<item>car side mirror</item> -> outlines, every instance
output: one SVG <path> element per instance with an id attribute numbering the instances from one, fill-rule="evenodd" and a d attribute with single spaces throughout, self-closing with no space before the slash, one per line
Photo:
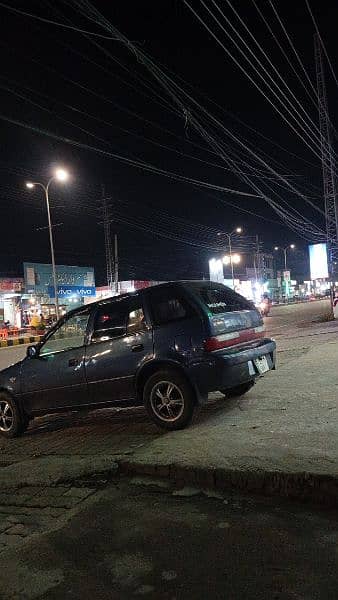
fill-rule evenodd
<path id="1" fill-rule="evenodd" d="M 27 347 L 27 351 L 26 354 L 28 358 L 37 358 L 39 353 L 39 346 L 35 345 L 34 345 Z"/>

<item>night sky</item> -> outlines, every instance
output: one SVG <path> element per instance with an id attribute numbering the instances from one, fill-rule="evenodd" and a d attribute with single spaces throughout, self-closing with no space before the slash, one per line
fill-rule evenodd
<path id="1" fill-rule="evenodd" d="M 111 206 L 112 232 L 119 233 L 120 279 L 170 279 L 207 276 L 207 259 L 216 255 L 223 240 L 216 231 L 229 231 L 239 224 L 244 228 L 243 248 L 249 249 L 253 236 L 258 235 L 265 250 L 270 252 L 275 245 L 297 244 L 297 251 L 290 254 L 290 265 L 296 277 L 308 277 L 307 240 L 303 239 L 304 229 L 290 230 L 264 199 L 208 189 L 149 172 L 117 160 L 116 155 L 151 164 L 160 169 L 217 186 L 255 194 L 222 160 L 194 128 L 189 111 L 185 114 L 146 69 L 133 51 L 120 41 L 90 36 L 12 12 L 1 6 L 1 55 L 0 94 L 1 98 L 0 201 L 1 234 L 0 275 L 21 275 L 23 261 L 50 262 L 47 219 L 43 196 L 40 191 L 28 192 L 23 185 L 26 180 L 47 181 L 55 165 L 62 165 L 72 173 L 71 181 L 63 187 L 55 183 L 50 191 L 57 264 L 94 265 L 98 284 L 105 284 L 105 258 L 100 200 L 102 183 Z M 318 207 L 323 209 L 321 164 L 319 159 L 288 126 L 212 37 L 182 0 L 159 0 L 100 2 L 96 0 L 92 4 L 113 25 L 233 132 L 243 140 Z M 316 108 L 295 76 L 259 15 L 252 0 L 230 1 L 316 125 L 318 121 Z M 274 5 L 314 85 L 315 75 L 313 40 L 314 27 L 304 1 L 274 1 Z M 7 0 L 9 6 L 54 21 L 108 36 L 109 32 L 80 13 L 81 2 Z M 333 67 L 336 67 L 336 30 L 338 7 L 334 2 L 309 1 Z M 317 226 L 324 228 L 322 215 L 296 195 L 265 178 L 282 207 L 291 206 Z M 258 0 L 257 4 L 297 71 L 306 80 L 268 0 Z M 189 0 L 190 4 L 242 65 L 244 60 L 199 0 Z M 220 130 L 216 133 L 227 144 L 230 155 L 260 168 L 255 180 L 259 185 L 267 173 L 234 145 Z M 257 54 L 257 47 L 240 25 L 226 0 L 217 0 L 217 5 Z M 330 115 L 333 125 L 337 125 L 337 88 L 326 68 Z M 212 0 L 205 0 L 205 5 L 222 19 Z M 318 135 L 314 129 L 312 134 L 318 145 Z M 75 141 L 87 147 L 76 147 Z M 222 24 L 230 31 L 224 18 Z"/>

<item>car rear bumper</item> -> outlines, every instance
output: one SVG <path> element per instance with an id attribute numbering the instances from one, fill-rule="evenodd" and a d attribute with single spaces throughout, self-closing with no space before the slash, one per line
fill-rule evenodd
<path id="1" fill-rule="evenodd" d="M 256 366 L 254 361 L 259 358 L 265 356 L 270 370 L 275 369 L 276 355 L 276 345 L 273 340 L 265 338 L 260 340 L 225 350 L 221 350 L 205 354 L 205 360 L 201 361 L 198 365 L 193 365 L 189 370 L 189 374 L 202 401 L 209 392 L 229 389 L 250 381 L 254 381 L 261 376 Z"/>

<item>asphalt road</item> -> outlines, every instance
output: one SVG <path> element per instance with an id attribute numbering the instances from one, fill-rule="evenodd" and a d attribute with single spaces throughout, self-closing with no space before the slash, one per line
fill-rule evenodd
<path id="1" fill-rule="evenodd" d="M 338 585 L 338 516 L 336 512 L 327 513 L 313 510 L 307 507 L 233 496 L 218 499 L 201 496 L 180 497 L 167 490 L 151 489 L 119 481 L 92 496 L 82 510 L 58 530 L 46 532 L 42 537 L 33 537 L 15 550 L 7 550 L 1 554 L 0 597 L 5 599 L 92 600 L 128 599 L 142 597 L 157 600 L 202 600 L 209 599 L 254 600 L 336 600 Z"/>
<path id="2" fill-rule="evenodd" d="M 273 306 L 269 316 L 264 320 L 268 331 L 275 332 L 280 330 L 281 333 L 291 331 L 296 328 L 307 327 L 312 323 L 319 322 L 324 319 L 330 312 L 330 300 L 320 300 L 316 301 L 296 304 Z"/>
<path id="3" fill-rule="evenodd" d="M 29 345 L 19 345 L 21 346 L 16 346 L 5 348 L 0 348 L 0 370 L 4 369 L 10 365 L 15 363 L 24 358 L 26 354 L 26 350 Z"/>

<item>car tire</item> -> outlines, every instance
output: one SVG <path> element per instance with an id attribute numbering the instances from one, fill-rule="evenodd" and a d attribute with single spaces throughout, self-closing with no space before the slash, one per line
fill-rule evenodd
<path id="1" fill-rule="evenodd" d="M 0 435 L 9 438 L 19 437 L 27 428 L 29 423 L 29 419 L 25 414 L 21 414 L 16 402 L 13 397 L 5 392 L 0 392 Z"/>
<path id="2" fill-rule="evenodd" d="M 173 369 L 164 369 L 156 372 L 145 383 L 143 394 L 144 405 L 150 418 L 161 428 L 171 431 L 185 428 L 191 421 L 193 417 L 196 402 L 195 395 L 192 388 L 189 383 L 182 374 Z"/>
<path id="3" fill-rule="evenodd" d="M 252 381 L 247 383 L 236 386 L 225 390 L 221 390 L 221 393 L 228 398 L 233 398 L 242 396 L 248 392 L 250 391 L 254 384 Z"/>

